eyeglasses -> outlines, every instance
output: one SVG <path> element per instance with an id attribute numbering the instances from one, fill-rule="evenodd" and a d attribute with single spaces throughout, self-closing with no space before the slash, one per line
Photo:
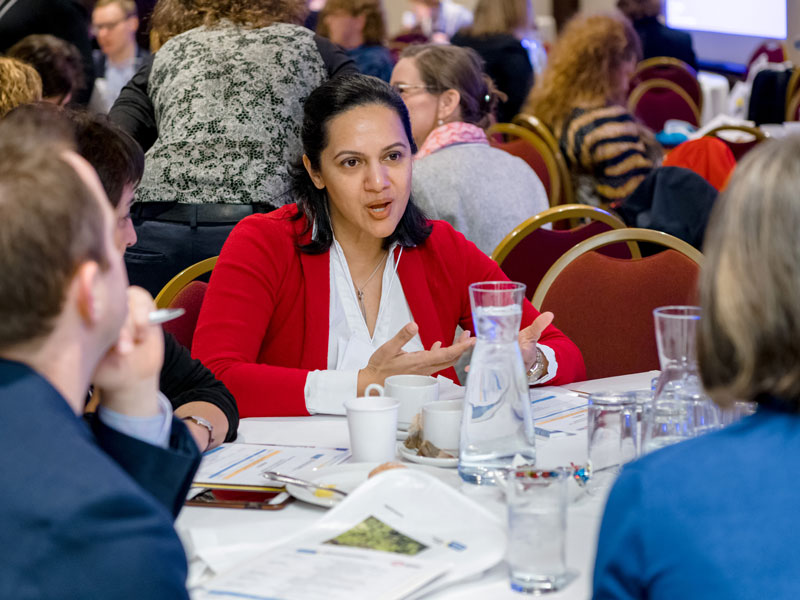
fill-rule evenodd
<path id="1" fill-rule="evenodd" d="M 397 92 L 402 96 L 409 95 L 410 90 L 419 89 L 438 91 L 437 88 L 421 84 L 392 84 L 393 89 Z"/>
<path id="2" fill-rule="evenodd" d="M 96 37 L 100 31 L 105 30 L 111 30 L 115 28 L 120 24 L 128 20 L 132 16 L 127 16 L 122 19 L 113 22 L 93 24 L 90 29 L 91 33 Z"/>

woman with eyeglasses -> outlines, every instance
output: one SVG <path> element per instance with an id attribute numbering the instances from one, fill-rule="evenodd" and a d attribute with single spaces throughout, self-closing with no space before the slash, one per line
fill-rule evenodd
<path id="1" fill-rule="evenodd" d="M 418 147 L 413 178 L 414 201 L 432 218 L 446 220 L 487 254 L 491 253 L 503 238 L 526 219 L 548 208 L 549 204 L 543 185 L 536 174 L 526 162 L 490 145 L 485 130 L 493 121 L 498 102 L 505 97 L 483 71 L 482 59 L 470 48 L 436 45 L 420 45 L 407 48 L 393 71 L 391 83 L 400 93 L 409 111 L 414 139 Z"/>
<path id="2" fill-rule="evenodd" d="M 507 279 L 497 265 L 444 221 L 428 221 L 411 198 L 412 157 L 415 147 L 407 112 L 402 100 L 385 81 L 357 74 L 323 84 L 308 97 L 304 108 L 302 164 L 294 170 L 292 190 L 296 202 L 271 213 L 249 216 L 236 227 L 223 248 L 205 296 L 193 342 L 193 352 L 234 394 L 242 417 L 344 414 L 343 401 L 365 393 L 366 386 L 396 374 L 437 374 L 458 381 L 452 366 L 473 343 L 468 287 L 472 282 Z M 540 314 L 525 301 L 519 340 L 530 381 L 557 385 L 585 378 L 584 362 L 576 346 L 551 324 L 553 313 Z M 466 332 L 453 343 L 457 324 Z"/>

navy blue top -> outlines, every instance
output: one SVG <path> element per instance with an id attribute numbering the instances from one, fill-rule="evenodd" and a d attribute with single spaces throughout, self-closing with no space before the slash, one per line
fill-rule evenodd
<path id="1" fill-rule="evenodd" d="M 347 55 L 354 61 L 360 73 L 380 78 L 388 83 L 390 81 L 392 72 L 394 65 L 390 51 L 386 47 L 379 45 L 362 45 L 360 47 L 346 51 Z"/>
<path id="2" fill-rule="evenodd" d="M 594 576 L 594 599 L 713 599 L 800 598 L 800 486 L 796 459 L 800 454 L 800 415 L 761 406 L 757 413 L 725 429 L 654 452 L 624 468 L 609 497 L 600 532 Z"/>
<path id="3" fill-rule="evenodd" d="M 643 49 L 643 59 L 658 57 L 671 57 L 679 59 L 688 64 L 694 69 L 698 69 L 697 60 L 691 36 L 685 32 L 669 28 L 661 23 L 657 17 L 648 17 L 634 21 L 634 26 L 641 40 Z"/>
<path id="4" fill-rule="evenodd" d="M 45 379 L 23 364 L 0 359 L 0 547 L 0 598 L 50 599 L 55 598 L 153 599 L 178 600 L 188 597 L 185 587 L 187 567 L 183 549 L 171 521 L 181 506 L 199 461 L 199 450 L 183 424 L 174 418 L 169 448 L 159 448 L 114 431 L 95 418 L 90 426 L 74 413 L 63 397 Z"/>

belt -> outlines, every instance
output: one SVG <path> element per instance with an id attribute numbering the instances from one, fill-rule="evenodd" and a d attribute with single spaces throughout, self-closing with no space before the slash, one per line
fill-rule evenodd
<path id="1" fill-rule="evenodd" d="M 268 212 L 275 209 L 271 205 L 263 204 L 254 205 L 246 204 L 183 204 L 164 202 L 146 202 L 133 205 L 131 210 L 133 217 L 138 219 L 182 223 L 186 223 L 192 226 L 203 224 L 236 223 L 247 216 L 255 213 Z"/>

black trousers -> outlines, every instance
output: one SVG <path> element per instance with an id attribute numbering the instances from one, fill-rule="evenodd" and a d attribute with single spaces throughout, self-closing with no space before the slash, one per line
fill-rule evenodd
<path id="1" fill-rule="evenodd" d="M 125 259 L 130 284 L 144 287 L 155 297 L 165 284 L 182 270 L 201 260 L 218 255 L 229 234 L 238 221 L 249 213 L 258 212 L 268 212 L 275 208 L 267 205 L 182 205 L 176 206 L 169 203 L 146 203 L 132 207 L 132 216 L 138 239 L 135 245 L 126 250 Z"/>

